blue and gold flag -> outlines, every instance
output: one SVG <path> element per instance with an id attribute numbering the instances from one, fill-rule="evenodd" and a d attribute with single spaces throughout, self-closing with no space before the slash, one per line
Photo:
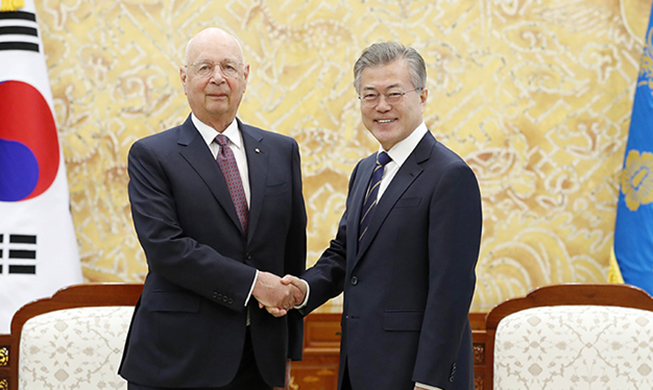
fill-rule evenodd
<path id="1" fill-rule="evenodd" d="M 653 9 L 646 35 L 646 41 L 641 61 L 630 125 L 629 134 L 621 176 L 614 241 L 614 253 L 624 282 L 642 288 L 653 296 Z"/>

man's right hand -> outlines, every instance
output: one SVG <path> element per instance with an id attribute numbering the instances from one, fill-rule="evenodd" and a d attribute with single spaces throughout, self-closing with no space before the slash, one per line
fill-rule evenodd
<path id="1" fill-rule="evenodd" d="M 282 283 L 280 277 L 269 272 L 259 271 L 259 272 L 252 294 L 257 299 L 260 308 L 265 307 L 270 313 L 276 317 L 281 317 L 298 304 L 300 304 L 303 300 L 296 301 L 296 297 L 301 296 L 301 291 L 296 287 L 290 283 Z"/>

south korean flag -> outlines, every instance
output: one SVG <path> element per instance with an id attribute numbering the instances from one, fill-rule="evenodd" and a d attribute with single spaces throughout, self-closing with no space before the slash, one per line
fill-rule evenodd
<path id="1" fill-rule="evenodd" d="M 62 287 L 83 281 L 69 202 L 69 195 L 64 161 L 54 117 L 52 99 L 42 43 L 33 0 L 28 0 L 23 7 L 0 13 L 0 306 L 0 333 L 9 333 L 11 319 L 15 311 L 30 301 L 51 295 Z"/>

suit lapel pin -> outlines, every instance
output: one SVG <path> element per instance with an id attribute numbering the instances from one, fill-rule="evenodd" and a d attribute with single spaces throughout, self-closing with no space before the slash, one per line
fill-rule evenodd
<path id="1" fill-rule="evenodd" d="M 258 154 L 262 153 L 261 152 L 259 148 L 255 148 L 255 152 Z"/>

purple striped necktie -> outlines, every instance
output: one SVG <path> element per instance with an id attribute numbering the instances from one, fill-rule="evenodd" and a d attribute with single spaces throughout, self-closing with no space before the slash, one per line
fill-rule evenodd
<path id="1" fill-rule="evenodd" d="M 226 181 L 230 195 L 234 205 L 244 233 L 246 236 L 248 227 L 248 209 L 247 200 L 244 191 L 240 175 L 233 152 L 228 144 L 229 140 L 225 135 L 219 134 L 215 140 L 220 145 L 220 149 L 216 159 Z"/>

